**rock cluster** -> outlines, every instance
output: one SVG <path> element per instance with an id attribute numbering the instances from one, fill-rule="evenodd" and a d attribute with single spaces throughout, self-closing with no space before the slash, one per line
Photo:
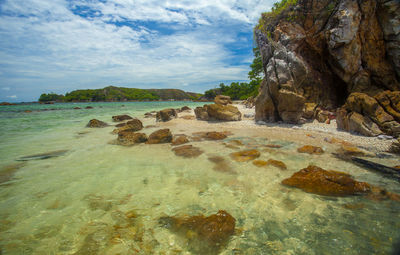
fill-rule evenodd
<path id="1" fill-rule="evenodd" d="M 232 102 L 229 96 L 219 95 L 215 97 L 215 104 L 204 105 L 203 107 L 196 107 L 194 111 L 197 119 L 202 120 L 212 120 L 233 121 L 240 121 L 242 116 L 241 112 L 235 106 L 231 105 Z"/>
<path id="2" fill-rule="evenodd" d="M 299 124 L 301 117 L 316 118 L 320 121 L 327 122 L 334 117 L 336 109 L 346 103 L 339 111 L 338 118 L 340 128 L 350 131 L 355 131 L 365 135 L 387 134 L 398 135 L 399 117 L 400 63 L 400 34 L 398 29 L 400 22 L 400 2 L 395 0 L 339 0 L 335 1 L 325 0 L 318 1 L 303 0 L 293 4 L 287 4 L 287 7 L 278 13 L 264 13 L 255 31 L 255 37 L 261 53 L 265 78 L 261 84 L 260 91 L 255 103 L 256 109 L 255 121 L 281 121 Z M 315 111 L 321 108 L 319 116 Z"/>

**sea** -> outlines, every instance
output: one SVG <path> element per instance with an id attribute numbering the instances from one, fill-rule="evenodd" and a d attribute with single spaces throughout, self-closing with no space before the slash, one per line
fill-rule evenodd
<path id="1" fill-rule="evenodd" d="M 395 193 L 400 193 L 400 186 L 398 181 L 334 158 L 328 153 L 321 156 L 299 154 L 296 150 L 300 145 L 289 139 L 277 139 L 246 130 L 233 134 L 223 141 L 199 141 L 191 143 L 205 152 L 197 158 L 178 157 L 171 150 L 171 144 L 137 145 L 128 147 L 112 144 L 116 137 L 112 132 L 115 126 L 103 128 L 86 128 L 87 122 L 95 118 L 113 125 L 112 116 L 126 114 L 141 119 L 145 126 L 154 125 L 140 131 L 149 134 L 159 128 L 154 118 L 144 118 L 144 113 L 168 108 L 179 108 L 186 105 L 192 108 L 205 104 L 194 102 L 110 102 L 106 103 L 59 103 L 51 105 L 35 104 L 0 106 L 0 254 L 234 254 L 316 254 L 399 254 L 400 246 L 400 202 L 388 200 L 375 202 L 362 196 L 342 197 L 332 197 L 322 196 L 283 186 L 281 181 L 309 164 L 315 164 L 327 169 L 341 170 L 351 174 L 359 181 L 365 181 Z M 209 216 L 215 214 L 220 210 L 224 210 L 235 218 L 235 232 L 226 243 L 212 246 L 205 240 L 201 240 L 196 231 L 179 232 L 161 220 L 170 217 Z M 228 156 L 233 150 L 225 145 L 232 140 L 238 140 L 249 148 L 272 143 L 282 147 L 278 149 L 263 150 L 260 159 L 272 158 L 285 162 L 289 169 L 283 171 L 274 167 L 258 167 L 249 162 L 235 162 Z M 214 163 L 208 159 L 212 156 L 219 156 L 225 159 L 231 171 L 218 171 Z M 380 158 L 380 163 L 388 165 L 400 164 L 399 159 L 393 156 Z M 189 130 L 170 128 L 175 134 Z M 332 149 L 329 144 L 322 144 L 328 152 Z M 202 131 L 190 126 L 192 132 Z"/>

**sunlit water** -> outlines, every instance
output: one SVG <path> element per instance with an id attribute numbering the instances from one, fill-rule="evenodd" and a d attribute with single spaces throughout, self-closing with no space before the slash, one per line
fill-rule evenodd
<path id="1" fill-rule="evenodd" d="M 126 114 L 142 119 L 145 125 L 155 124 L 155 119 L 144 119 L 143 114 L 148 111 L 187 105 L 193 108 L 202 104 L 186 102 L 145 102 L 141 103 L 111 103 L 4 106 L 0 108 L 0 168 L 9 170 L 11 165 L 19 164 L 13 175 L 0 185 L 0 254 L 202 254 L 201 247 L 194 248 L 188 245 L 188 238 L 173 232 L 158 222 L 163 216 L 203 215 L 207 216 L 222 210 L 229 212 L 236 220 L 236 232 L 219 252 L 223 254 L 391 254 L 395 243 L 400 239 L 400 203 L 392 201 L 372 201 L 362 197 L 331 198 L 307 193 L 279 184 L 282 180 L 310 164 L 315 164 L 324 168 L 344 171 L 353 175 L 355 179 L 385 188 L 392 192 L 400 193 L 399 183 L 345 162 L 333 159 L 328 152 L 320 156 L 297 154 L 296 149 L 300 146 L 296 142 L 256 136 L 245 130 L 234 134 L 224 141 L 204 141 L 191 143 L 205 152 L 197 158 L 189 159 L 178 157 L 172 152 L 170 144 L 150 145 L 143 144 L 129 147 L 108 144 L 117 136 L 111 133 L 114 127 L 96 129 L 84 128 L 90 119 L 95 118 L 111 123 L 111 115 Z M 230 160 L 229 154 L 233 151 L 222 144 L 233 139 L 241 140 L 249 148 L 259 148 L 263 161 L 271 158 L 285 162 L 289 170 L 283 171 L 273 167 L 258 168 L 251 163 L 238 163 Z M 23 156 L 56 150 L 69 150 L 64 154 L 54 158 L 28 161 L 22 164 L 15 160 Z M 208 160 L 208 156 L 224 156 L 233 171 L 221 172 L 213 170 L 215 165 Z M 281 144 L 283 148 L 263 150 L 262 145 L 269 143 Z M 400 164 L 396 157 L 379 160 L 389 165 Z M 94 109 L 73 110 L 78 106 L 82 108 L 90 104 Z M 148 134 L 158 128 L 149 128 L 142 131 Z M 329 153 L 333 148 L 324 143 L 324 147 Z M 356 205 L 351 209 L 345 208 L 346 204 Z M 171 129 L 174 134 L 183 131 Z M 53 108 L 57 110 L 42 111 Z"/>

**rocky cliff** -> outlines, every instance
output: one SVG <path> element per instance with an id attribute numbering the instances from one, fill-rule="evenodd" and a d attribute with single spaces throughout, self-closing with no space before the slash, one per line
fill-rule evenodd
<path id="1" fill-rule="evenodd" d="M 263 14 L 255 30 L 255 37 L 261 53 L 265 75 L 256 102 L 256 120 L 273 121 L 283 121 L 297 124 L 302 117 L 309 117 L 314 115 L 305 112 L 306 106 L 331 111 L 338 112 L 338 126 L 343 129 L 369 135 L 375 135 L 383 133 L 399 136 L 400 132 L 400 59 L 400 1 L 396 0 L 294 0 L 284 2 L 279 10 Z"/>

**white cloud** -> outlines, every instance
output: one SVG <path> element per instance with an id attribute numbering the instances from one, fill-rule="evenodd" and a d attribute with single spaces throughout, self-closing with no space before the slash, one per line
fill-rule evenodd
<path id="1" fill-rule="evenodd" d="M 3 75 L 0 79 L 0 84 L 8 84 L 12 87 L 29 88 L 38 86 L 39 95 L 46 87 L 68 91 L 81 87 L 99 87 L 110 84 L 143 87 L 155 84 L 159 86 L 174 87 L 186 84 L 198 84 L 222 80 L 242 80 L 247 78 L 248 65 L 241 60 L 234 65 L 230 64 L 233 54 L 225 45 L 240 41 L 236 36 L 237 31 L 227 29 L 242 29 L 250 32 L 261 11 L 267 10 L 270 0 L 251 1 L 247 0 L 192 0 L 174 1 L 140 0 L 89 1 L 85 0 L 5 0 L 0 3 L 0 7 L 4 15 L 0 15 L 0 69 Z M 81 17 L 74 12 L 90 9 L 95 14 L 88 17 Z M 159 27 L 147 24 L 156 21 Z M 250 54 L 243 59 L 249 59 Z M 116 21 L 122 22 L 117 26 Z"/>
<path id="2" fill-rule="evenodd" d="M 18 97 L 16 95 L 12 95 L 10 96 L 6 96 L 7 98 L 16 99 Z"/>
<path id="3" fill-rule="evenodd" d="M 2 87 L 1 89 L 5 91 L 10 91 L 11 88 L 9 87 Z"/>

